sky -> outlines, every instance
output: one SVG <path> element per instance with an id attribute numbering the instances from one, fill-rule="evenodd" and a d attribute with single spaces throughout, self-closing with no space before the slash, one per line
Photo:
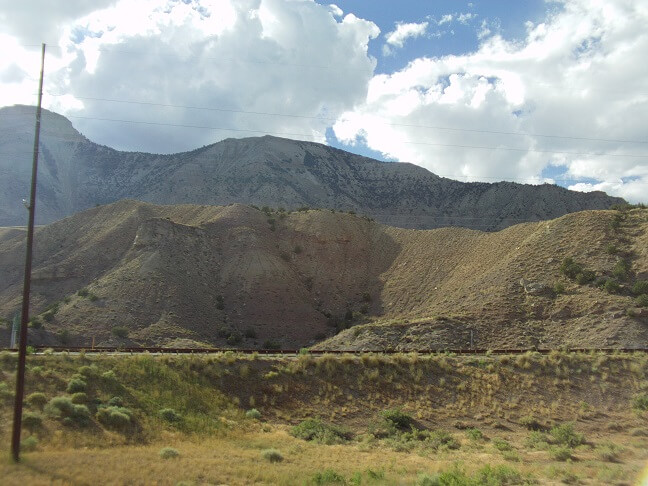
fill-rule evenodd
<path id="1" fill-rule="evenodd" d="M 485 0 L 481 1 L 363 0 L 171 0 L 22 0 L 0 0 L 0 106 L 36 103 L 42 41 L 47 44 L 43 106 L 64 115 L 90 140 L 122 150 L 168 153 L 190 150 L 227 138 L 272 135 L 319 142 L 386 161 L 415 163 L 441 176 L 463 181 L 553 183 L 579 191 L 601 190 L 634 202 L 648 203 L 648 22 L 648 3 L 644 0 Z"/>

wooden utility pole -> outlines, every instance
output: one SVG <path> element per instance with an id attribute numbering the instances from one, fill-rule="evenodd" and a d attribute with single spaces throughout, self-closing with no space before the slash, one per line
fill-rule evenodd
<path id="1" fill-rule="evenodd" d="M 41 66 L 36 117 L 30 199 L 28 208 L 29 213 L 24 280 L 18 359 L 12 438 L 12 455 L 15 462 L 20 461 L 20 446 L 23 402 L 27 337 L 27 330 L 28 326 L 32 260 L 35 213 L 36 185 L 41 117 L 41 110 L 43 87 L 44 64 L 46 45 L 42 44 Z"/>

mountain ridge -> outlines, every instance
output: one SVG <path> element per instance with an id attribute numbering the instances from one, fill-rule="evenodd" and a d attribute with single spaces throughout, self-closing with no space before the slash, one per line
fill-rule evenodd
<path id="1" fill-rule="evenodd" d="M 600 192 L 582 193 L 547 184 L 538 186 L 510 183 L 464 183 L 440 177 L 415 164 L 382 162 L 317 143 L 292 140 L 268 136 L 243 139 L 228 139 L 187 152 L 172 154 L 150 154 L 139 152 L 123 152 L 91 142 L 74 129 L 70 121 L 60 115 L 44 110 L 42 118 L 41 150 L 37 194 L 37 222 L 45 224 L 94 206 L 128 198 L 159 204 L 204 204 L 217 205 L 238 203 L 294 209 L 304 206 L 359 212 L 388 225 L 407 228 L 427 229 L 446 226 L 461 226 L 494 231 L 520 222 L 550 219 L 572 212 L 590 209 L 605 209 L 625 201 Z M 24 225 L 25 213 L 20 201 L 27 196 L 30 176 L 34 107 L 16 106 L 0 109 L 0 151 L 7 154 L 0 162 L 0 226 Z"/>
<path id="2" fill-rule="evenodd" d="M 311 345 L 327 338 L 328 349 L 437 349 L 466 346 L 473 330 L 475 346 L 494 348 L 541 347 L 644 347 L 648 341 L 648 312 L 636 304 L 631 289 L 634 281 L 648 280 L 648 210 L 578 212 L 549 221 L 516 225 L 494 233 L 462 228 L 417 230 L 389 227 L 357 215 L 326 210 L 275 211 L 236 204 L 225 206 L 187 205 L 158 206 L 129 199 L 90 209 L 36 230 L 31 309 L 45 327 L 29 334 L 41 344 L 62 344 L 60 332 L 68 331 L 71 344 L 172 345 L 179 342 L 205 346 L 263 347 L 268 341 L 289 348 Z M 20 305 L 25 234 L 15 229 L 0 232 L 0 316 L 10 320 Z M 600 279 L 617 279 L 617 267 L 622 260 L 629 268 L 617 291 L 610 293 L 590 283 L 579 284 L 561 273 L 561 263 L 569 256 Z M 111 331 L 116 327 L 126 327 L 129 340 L 118 340 Z M 557 294 L 552 290 L 558 282 L 565 289 Z"/>

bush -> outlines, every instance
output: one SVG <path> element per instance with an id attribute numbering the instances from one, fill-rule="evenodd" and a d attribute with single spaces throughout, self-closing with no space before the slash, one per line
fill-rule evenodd
<path id="1" fill-rule="evenodd" d="M 612 279 L 607 279 L 603 287 L 606 291 L 611 294 L 615 294 L 619 293 L 620 289 L 620 285 L 616 281 Z"/>
<path id="2" fill-rule="evenodd" d="M 507 451 L 512 451 L 513 449 L 512 445 L 507 441 L 503 439 L 499 438 L 495 438 L 493 441 L 493 444 L 496 449 L 502 452 Z"/>
<path id="3" fill-rule="evenodd" d="M 550 447 L 549 452 L 550 456 L 555 460 L 560 461 L 566 461 L 572 458 L 572 450 L 570 447 L 562 445 L 564 446 Z"/>
<path id="4" fill-rule="evenodd" d="M 78 296 L 83 297 L 87 297 L 89 295 L 89 291 L 86 289 L 80 289 L 77 293 Z"/>
<path id="5" fill-rule="evenodd" d="M 648 307 L 648 294 L 643 294 L 639 296 L 635 299 L 635 301 L 636 305 L 640 307 Z"/>
<path id="6" fill-rule="evenodd" d="M 351 439 L 351 433 L 346 429 L 334 425 L 326 424 L 319 420 L 315 419 L 307 419 L 302 422 L 291 429 L 290 434 L 297 438 L 309 441 L 313 441 L 324 444 L 336 444 L 345 442 Z"/>
<path id="7" fill-rule="evenodd" d="M 43 417 L 39 414 L 31 412 L 24 412 L 22 418 L 22 422 L 23 426 L 33 433 L 35 431 L 42 428 L 43 424 Z"/>
<path id="8" fill-rule="evenodd" d="M 31 436 L 21 441 L 20 446 L 21 450 L 26 452 L 35 450 L 38 444 L 38 441 L 36 437 L 32 436 Z"/>
<path id="9" fill-rule="evenodd" d="M 249 339 L 253 339 L 257 338 L 257 334 L 255 329 L 253 328 L 249 328 L 244 331 L 244 337 Z"/>
<path id="10" fill-rule="evenodd" d="M 635 295 L 648 294 L 648 281 L 646 280 L 639 280 L 632 286 L 632 291 Z"/>
<path id="11" fill-rule="evenodd" d="M 537 431 L 542 429 L 543 428 L 539 421 L 534 417 L 532 416 L 524 416 L 519 419 L 519 424 L 524 427 L 530 430 Z"/>
<path id="12" fill-rule="evenodd" d="M 548 441 L 548 437 L 543 433 L 536 430 L 531 432 L 525 442 L 526 446 L 533 449 L 547 449 L 549 445 Z"/>
<path id="13" fill-rule="evenodd" d="M 261 418 L 261 414 L 257 409 L 253 408 L 249 410 L 247 410 L 245 414 L 247 418 L 253 419 L 257 419 L 257 420 Z"/>
<path id="14" fill-rule="evenodd" d="M 238 332 L 232 332 L 227 338 L 226 340 L 227 344 L 232 345 L 232 346 L 240 344 L 242 341 L 242 335 Z"/>
<path id="15" fill-rule="evenodd" d="M 71 394 L 79 392 L 85 392 L 87 387 L 87 383 L 80 378 L 72 378 L 68 384 L 66 391 Z"/>
<path id="16" fill-rule="evenodd" d="M 511 467 L 504 465 L 500 465 L 494 466 L 486 465 L 479 470 L 473 479 L 474 484 L 485 485 L 509 485 L 520 484 L 524 481 L 519 471 Z"/>
<path id="17" fill-rule="evenodd" d="M 280 462 L 283 461 L 283 456 L 280 451 L 279 451 L 275 449 L 266 449 L 261 451 L 261 456 L 266 460 L 272 463 Z"/>
<path id="18" fill-rule="evenodd" d="M 583 268 L 581 264 L 576 263 L 572 257 L 568 257 L 563 260 L 560 267 L 560 271 L 566 276 L 571 279 L 576 279 L 577 275 L 583 271 Z"/>
<path id="19" fill-rule="evenodd" d="M 127 408 L 116 406 L 109 406 L 107 407 L 103 407 L 98 410 L 95 416 L 98 422 L 110 429 L 117 430 L 125 430 L 130 426 L 132 419 L 133 411 Z"/>
<path id="20" fill-rule="evenodd" d="M 107 403 L 108 406 L 123 407 L 124 403 L 122 398 L 118 396 L 114 396 L 108 400 Z"/>
<path id="21" fill-rule="evenodd" d="M 111 333 L 115 336 L 119 338 L 124 339 L 128 337 L 129 333 L 129 329 L 123 326 L 117 326 L 112 328 Z"/>
<path id="22" fill-rule="evenodd" d="M 77 392 L 72 395 L 71 398 L 72 403 L 77 404 L 82 404 L 87 403 L 88 399 L 87 394 L 84 392 Z"/>
<path id="23" fill-rule="evenodd" d="M 335 471 L 331 469 L 327 469 L 322 472 L 318 472 L 314 475 L 312 479 L 312 483 L 316 485 L 335 484 L 346 484 L 345 478 Z"/>
<path id="24" fill-rule="evenodd" d="M 596 277 L 596 275 L 594 271 L 590 270 L 583 270 L 583 271 L 577 274 L 576 277 L 577 284 L 584 285 L 593 281 Z"/>
<path id="25" fill-rule="evenodd" d="M 0 382 L 0 402 L 8 402 L 13 399 L 13 393 L 9 388 L 7 384 L 3 382 Z"/>
<path id="26" fill-rule="evenodd" d="M 160 418 L 167 422 L 172 423 L 176 423 L 182 421 L 182 415 L 177 412 L 171 408 L 164 408 L 159 411 Z"/>
<path id="27" fill-rule="evenodd" d="M 29 321 L 28 326 L 34 329 L 40 329 L 43 327 L 43 323 L 37 318 L 39 317 L 34 317 Z"/>
<path id="28" fill-rule="evenodd" d="M 484 437 L 483 433 L 478 429 L 474 428 L 470 428 L 466 430 L 466 434 L 469 439 L 474 440 L 482 440 Z"/>
<path id="29" fill-rule="evenodd" d="M 79 404 L 74 404 L 70 398 L 65 396 L 59 396 L 51 399 L 45 408 L 47 414 L 55 418 L 61 419 L 64 424 L 70 426 L 87 426 L 90 422 L 90 414 L 87 406 Z"/>
<path id="30" fill-rule="evenodd" d="M 439 486 L 441 485 L 438 474 L 431 475 L 424 473 L 419 473 L 416 484 L 418 486 Z"/>
<path id="31" fill-rule="evenodd" d="M 603 461 L 610 462 L 616 462 L 618 459 L 620 454 L 623 450 L 623 448 L 613 443 L 610 442 L 599 445 L 596 449 L 596 454 L 599 459 Z"/>
<path id="32" fill-rule="evenodd" d="M 567 423 L 565 424 L 557 425 L 551 429 L 549 433 L 552 436 L 556 443 L 569 447 L 575 447 L 584 443 L 585 441 L 584 436 L 575 432 L 571 423 Z"/>
<path id="33" fill-rule="evenodd" d="M 26 397 L 25 401 L 30 407 L 42 410 L 44 406 L 45 406 L 47 402 L 47 398 L 45 394 L 41 392 L 35 392 L 30 394 Z"/>
<path id="34" fill-rule="evenodd" d="M 644 393 L 645 394 L 636 395 L 633 399 L 632 405 L 634 409 L 641 411 L 647 411 L 648 409 L 648 394 Z"/>
<path id="35" fill-rule="evenodd" d="M 557 295 L 563 294 L 565 291 L 565 285 L 561 282 L 556 282 L 553 287 L 553 292 Z"/>
<path id="36" fill-rule="evenodd" d="M 395 427 L 400 430 L 405 430 L 410 428 L 413 421 L 412 417 L 408 414 L 403 412 L 399 409 L 392 409 L 381 412 L 382 418 L 389 424 Z"/>
<path id="37" fill-rule="evenodd" d="M 278 342 L 271 340 L 267 340 L 263 342 L 263 347 L 264 349 L 273 350 L 280 350 L 282 345 Z"/>
<path id="38" fill-rule="evenodd" d="M 625 260 L 619 260 L 616 264 L 613 270 L 613 275 L 620 280 L 625 280 L 627 279 L 631 269 L 630 263 Z"/>
<path id="39" fill-rule="evenodd" d="M 163 447 L 159 452 L 159 456 L 163 459 L 167 459 L 179 457 L 179 451 L 173 448 L 169 447 Z"/>

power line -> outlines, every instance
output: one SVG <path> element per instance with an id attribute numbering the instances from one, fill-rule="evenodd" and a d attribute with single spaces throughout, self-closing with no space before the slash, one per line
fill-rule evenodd
<path id="1" fill-rule="evenodd" d="M 609 153 L 575 152 L 531 149 L 508 147 L 495 147 L 471 145 L 433 143 L 429 142 L 401 141 L 401 143 L 418 145 L 422 145 L 443 147 L 494 150 L 556 154 L 567 155 L 588 156 L 601 157 L 599 156 L 616 157 L 641 158 L 648 158 L 648 154 L 615 154 Z M 225 127 L 218 127 L 167 123 L 133 120 L 87 117 L 75 115 L 67 115 L 68 117 L 82 119 L 126 123 L 187 128 L 192 128 L 216 130 L 255 133 L 261 133 L 275 135 L 285 135 L 311 138 L 315 137 L 310 134 L 306 134 L 279 132 L 272 132 L 260 130 L 241 129 Z"/>
<path id="2" fill-rule="evenodd" d="M 561 135 L 541 134 L 530 132 L 515 132 L 453 127 L 431 125 L 411 124 L 387 122 L 379 122 L 384 125 L 391 126 L 413 128 L 421 128 L 451 131 L 492 134 L 505 135 L 524 136 L 548 138 L 616 143 L 648 144 L 648 141 L 636 140 L 614 139 L 608 139 L 592 137 L 567 136 Z M 314 116 L 271 112 L 255 111 L 209 107 L 203 107 L 188 105 L 169 104 L 143 101 L 93 97 L 89 97 L 70 95 L 77 99 L 129 104 L 199 110 L 232 113 L 283 117 L 329 121 L 337 121 L 340 117 L 332 117 Z M 55 97 L 61 97 L 67 95 L 48 92 L 48 95 Z"/>

